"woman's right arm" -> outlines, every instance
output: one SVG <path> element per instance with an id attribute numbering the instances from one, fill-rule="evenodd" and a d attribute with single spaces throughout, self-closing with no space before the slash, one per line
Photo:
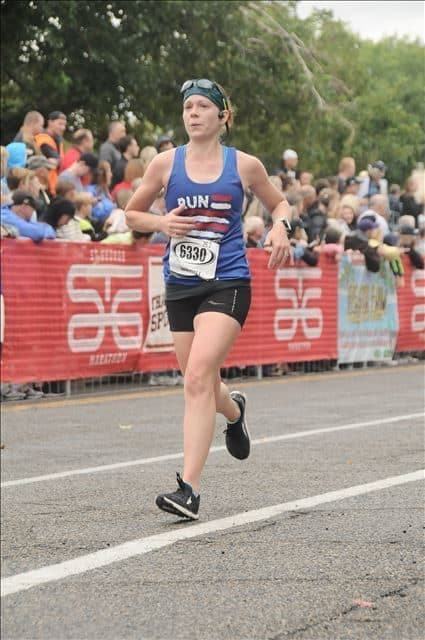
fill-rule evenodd
<path id="1" fill-rule="evenodd" d="M 172 210 L 163 216 L 148 212 L 162 188 L 165 188 L 170 172 L 175 150 L 174 149 L 159 154 L 152 160 L 145 172 L 142 183 L 131 198 L 126 208 L 125 213 L 127 225 L 134 230 L 147 233 L 162 232 L 171 237 L 182 237 L 195 227 L 195 223 L 189 218 L 181 216 L 186 207 L 182 205 Z"/>

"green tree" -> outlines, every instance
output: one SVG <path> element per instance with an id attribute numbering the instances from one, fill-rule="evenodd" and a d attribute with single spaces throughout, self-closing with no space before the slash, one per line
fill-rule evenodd
<path id="1" fill-rule="evenodd" d="M 424 47 L 419 43 L 391 39 L 376 43 L 359 39 L 328 11 L 317 11 L 305 21 L 296 16 L 296 2 L 271 1 L 163 0 L 90 0 L 1 0 L 2 26 L 2 142 L 10 140 L 28 109 L 38 109 L 44 114 L 59 108 L 69 115 L 71 129 L 84 123 L 101 140 L 109 118 L 127 117 L 143 144 L 151 142 L 160 131 L 174 132 L 177 141 L 184 141 L 179 94 L 180 83 L 190 77 L 212 77 L 229 89 L 237 110 L 237 120 L 229 142 L 261 157 L 271 171 L 275 168 L 285 147 L 296 147 L 304 166 L 319 176 L 335 173 L 341 155 L 354 155 L 360 169 L 380 157 L 390 166 L 390 179 L 400 181 L 424 153 L 423 119 Z"/>

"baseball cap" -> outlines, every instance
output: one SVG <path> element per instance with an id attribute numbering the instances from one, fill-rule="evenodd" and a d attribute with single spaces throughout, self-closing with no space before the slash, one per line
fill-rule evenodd
<path id="1" fill-rule="evenodd" d="M 284 160 L 289 159 L 297 159 L 298 157 L 298 155 L 296 151 L 292 149 L 286 149 L 283 153 L 282 157 Z"/>
<path id="2" fill-rule="evenodd" d="M 30 205 L 34 209 L 36 209 L 37 204 L 35 199 L 32 194 L 28 191 L 23 189 L 17 189 L 12 195 L 12 201 L 14 205 L 18 205 L 25 204 Z"/>
<path id="3" fill-rule="evenodd" d="M 160 135 L 155 145 L 158 152 L 159 150 L 163 144 L 171 142 L 173 145 L 174 143 L 172 139 L 169 135 Z"/>
<path id="4" fill-rule="evenodd" d="M 375 229 L 379 227 L 379 223 L 374 215 L 366 215 L 361 217 L 358 221 L 357 225 L 358 229 L 359 229 L 364 232 L 370 230 Z"/>
<path id="5" fill-rule="evenodd" d="M 382 160 L 381 160 L 374 162 L 372 165 L 373 168 L 376 168 L 382 171 L 385 171 L 387 168 L 385 164 Z"/>
<path id="6" fill-rule="evenodd" d="M 60 119 L 67 119 L 65 114 L 63 112 L 56 110 L 57 111 L 52 111 L 47 117 L 47 119 L 48 121 Z"/>
<path id="7" fill-rule="evenodd" d="M 355 184 L 359 184 L 362 182 L 357 177 L 353 176 L 346 179 L 345 184 L 346 188 L 347 187 L 351 186 Z"/>

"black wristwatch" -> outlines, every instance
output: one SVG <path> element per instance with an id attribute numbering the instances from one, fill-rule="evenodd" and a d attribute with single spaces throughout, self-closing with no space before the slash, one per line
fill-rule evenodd
<path id="1" fill-rule="evenodd" d="M 284 226 L 286 230 L 288 237 L 288 239 L 291 235 L 293 230 L 292 231 L 292 227 L 289 221 L 285 218 L 281 218 L 274 221 L 274 223 L 281 222 Z"/>

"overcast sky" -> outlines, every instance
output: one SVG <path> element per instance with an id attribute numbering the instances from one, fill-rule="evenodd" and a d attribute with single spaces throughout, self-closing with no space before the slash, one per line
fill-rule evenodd
<path id="1" fill-rule="evenodd" d="M 297 5 L 300 18 L 306 18 L 311 12 L 313 8 L 331 9 L 335 17 L 347 23 L 351 30 L 363 37 L 371 39 L 376 41 L 386 36 L 396 35 L 399 37 L 420 38 L 423 43 L 425 39 L 425 30 L 424 26 L 425 16 L 425 3 L 421 0 L 414 1 L 406 0 L 389 1 L 385 0 L 376 1 L 360 0 L 341 0 L 337 1 L 303 0 Z"/>

